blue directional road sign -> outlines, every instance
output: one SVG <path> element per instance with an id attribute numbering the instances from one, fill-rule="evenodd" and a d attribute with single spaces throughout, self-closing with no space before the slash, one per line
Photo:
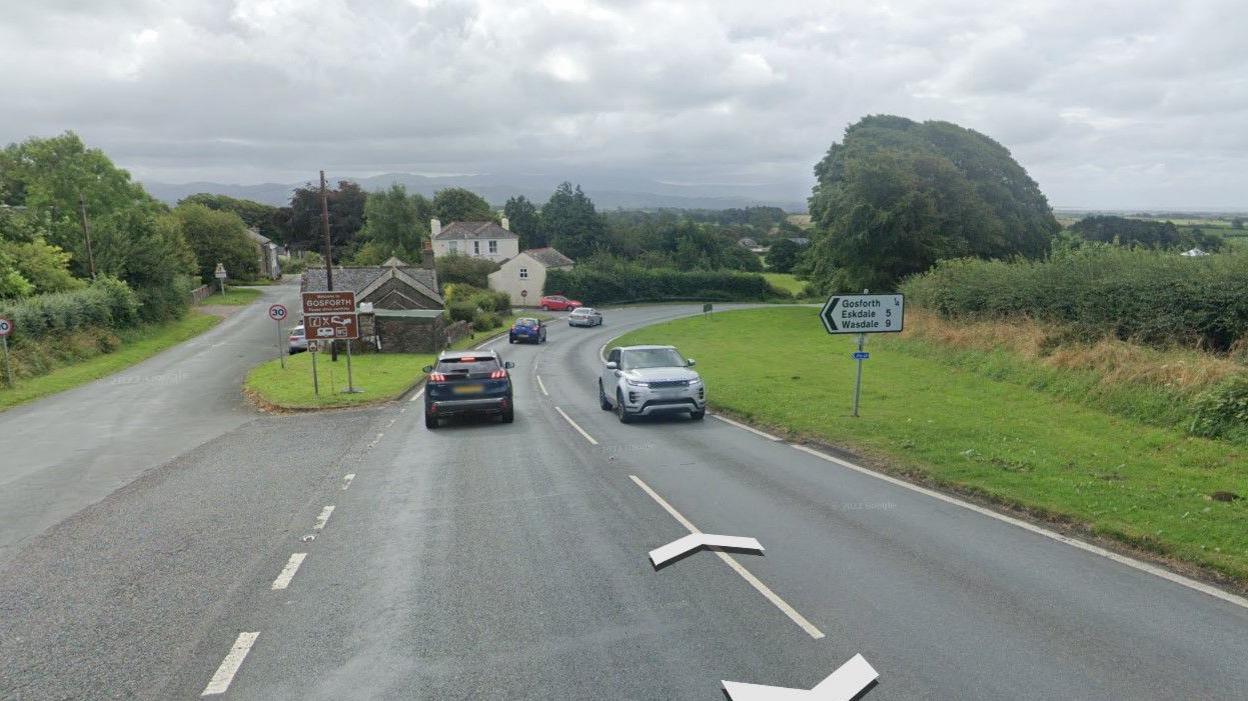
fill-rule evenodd
<path id="1" fill-rule="evenodd" d="M 870 353 L 863 351 L 859 351 L 852 354 L 853 359 L 858 360 L 865 360 L 870 357 Z"/>

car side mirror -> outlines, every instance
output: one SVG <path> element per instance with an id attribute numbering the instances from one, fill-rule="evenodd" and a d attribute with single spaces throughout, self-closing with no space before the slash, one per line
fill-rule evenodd
<path id="1" fill-rule="evenodd" d="M 433 369 L 433 365 L 427 365 L 422 368 L 422 371 L 426 373 L 430 373 Z"/>
<path id="2" fill-rule="evenodd" d="M 691 359 L 687 359 L 687 365 L 688 367 L 692 367 L 696 365 L 696 361 L 694 359 L 690 358 Z"/>
<path id="3" fill-rule="evenodd" d="M 618 370 L 618 363 L 614 361 L 610 361 L 606 363 L 606 368 L 610 370 Z"/>
<path id="4" fill-rule="evenodd" d="M 515 363 L 512 361 L 505 361 L 504 364 L 504 368 L 509 369 L 511 369 L 515 367 Z"/>

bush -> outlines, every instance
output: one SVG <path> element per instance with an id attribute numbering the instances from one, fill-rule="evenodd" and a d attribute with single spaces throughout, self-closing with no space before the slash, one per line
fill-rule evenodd
<path id="1" fill-rule="evenodd" d="M 473 321 L 478 311 L 475 305 L 467 301 L 452 303 L 447 305 L 447 313 L 452 321 Z"/>
<path id="2" fill-rule="evenodd" d="M 482 289 L 465 283 L 451 283 L 444 286 L 443 295 L 448 304 L 462 303 L 471 305 L 475 308 L 490 312 L 507 313 L 510 309 L 510 296 L 505 292 Z"/>
<path id="3" fill-rule="evenodd" d="M 472 319 L 472 323 L 474 331 L 481 332 L 493 329 L 501 325 L 501 319 L 499 315 L 491 312 L 478 311 Z"/>
<path id="4" fill-rule="evenodd" d="M 985 261 L 968 259 L 943 261 L 926 273 L 910 278 L 900 287 L 914 302 L 949 317 L 968 315 L 1001 318 L 1022 315 L 1068 323 L 1088 339 L 1110 336 L 1161 347 L 1178 344 L 1219 351 L 1228 350 L 1237 339 L 1248 335 L 1248 254 L 1239 253 L 1187 258 L 1172 253 L 1100 246 L 1056 254 L 1045 261 Z"/>
<path id="5" fill-rule="evenodd" d="M 618 264 L 600 268 L 581 266 L 568 270 L 548 270 L 545 288 L 546 294 L 562 294 L 595 305 L 617 302 L 663 299 L 691 299 L 715 301 L 750 301 L 766 299 L 773 294 L 769 285 L 762 275 L 727 271 L 680 271 L 669 269 L 652 269 L 630 264 Z"/>
<path id="6" fill-rule="evenodd" d="M 36 338 L 55 333 L 62 333 L 94 326 L 124 328 L 136 325 L 140 320 L 140 299 L 123 281 L 108 277 L 102 277 L 88 287 L 77 291 L 40 295 L 20 300 L 11 300 L 0 304 L 0 314 L 14 320 L 14 338 L 27 337 Z"/>
<path id="7" fill-rule="evenodd" d="M 1190 430 L 1192 434 L 1208 438 L 1219 438 L 1242 441 L 1248 440 L 1248 374 L 1243 374 L 1226 381 L 1196 399 L 1194 415 Z"/>
<path id="8" fill-rule="evenodd" d="M 487 259 L 468 256 L 460 254 L 452 254 L 439 257 L 435 260 L 436 271 L 440 282 L 444 286 L 450 283 L 466 283 L 477 288 L 488 288 L 488 274 L 499 270 L 499 265 Z"/>

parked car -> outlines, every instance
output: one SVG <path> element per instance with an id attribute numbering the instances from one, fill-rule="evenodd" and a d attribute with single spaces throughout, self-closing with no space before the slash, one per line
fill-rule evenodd
<path id="1" fill-rule="evenodd" d="M 686 412 L 695 420 L 701 420 L 706 414 L 706 388 L 698 373 L 691 369 L 695 364 L 694 359 L 686 359 L 672 346 L 643 345 L 612 348 L 607 355 L 598 382 L 600 407 L 604 410 L 614 410 L 622 423 L 629 423 L 634 417 Z"/>
<path id="2" fill-rule="evenodd" d="M 571 300 L 561 295 L 551 295 L 541 297 L 539 301 L 539 305 L 543 311 L 569 311 L 583 306 L 582 302 L 575 300 Z"/>
<path id="3" fill-rule="evenodd" d="M 304 325 L 299 325 L 290 330 L 288 341 L 289 346 L 288 353 L 292 355 L 304 351 L 308 351 L 308 342 Z"/>
<path id="4" fill-rule="evenodd" d="M 569 326 L 598 326 L 602 325 L 604 320 L 602 313 L 593 308 L 585 307 L 580 307 L 573 310 L 569 316 L 567 322 Z"/>
<path id="5" fill-rule="evenodd" d="M 514 421 L 513 390 L 509 371 L 515 363 L 502 361 L 497 352 L 492 350 L 471 351 L 442 351 L 436 364 L 423 368 L 428 375 L 424 393 L 425 423 L 427 428 L 434 429 L 438 427 L 442 418 L 461 415 L 498 415 L 505 424 Z"/>
<path id="6" fill-rule="evenodd" d="M 542 343 L 546 342 L 547 330 L 545 325 L 541 320 L 534 318 L 517 318 L 509 332 L 509 343 L 516 343 L 522 341 L 527 341 L 535 343 Z"/>

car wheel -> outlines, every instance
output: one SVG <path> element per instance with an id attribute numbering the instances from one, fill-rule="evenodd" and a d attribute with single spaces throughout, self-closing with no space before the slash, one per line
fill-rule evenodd
<path id="1" fill-rule="evenodd" d="M 512 344 L 516 343 L 516 341 L 515 337 L 509 336 L 509 343 Z"/>
<path id="2" fill-rule="evenodd" d="M 623 399 L 622 394 L 617 389 L 616 408 L 616 414 L 620 422 L 626 424 L 632 422 L 633 418 L 632 414 L 627 411 Z"/>
<path id="3" fill-rule="evenodd" d="M 426 414 L 425 419 L 425 425 L 427 429 L 433 430 L 438 428 L 440 423 L 440 418 Z"/>
<path id="4" fill-rule="evenodd" d="M 543 311 L 549 311 L 549 306 L 544 304 L 540 306 Z"/>
<path id="5" fill-rule="evenodd" d="M 501 423 L 513 423 L 514 419 L 514 409 L 507 409 L 501 416 Z"/>
<path id="6" fill-rule="evenodd" d="M 598 382 L 598 391 L 600 404 L 600 408 L 605 411 L 610 411 L 613 407 L 607 396 L 605 395 L 601 381 L 600 379 Z"/>
<path id="7" fill-rule="evenodd" d="M 705 418 L 705 408 L 690 412 L 690 416 L 692 420 L 699 421 Z"/>

